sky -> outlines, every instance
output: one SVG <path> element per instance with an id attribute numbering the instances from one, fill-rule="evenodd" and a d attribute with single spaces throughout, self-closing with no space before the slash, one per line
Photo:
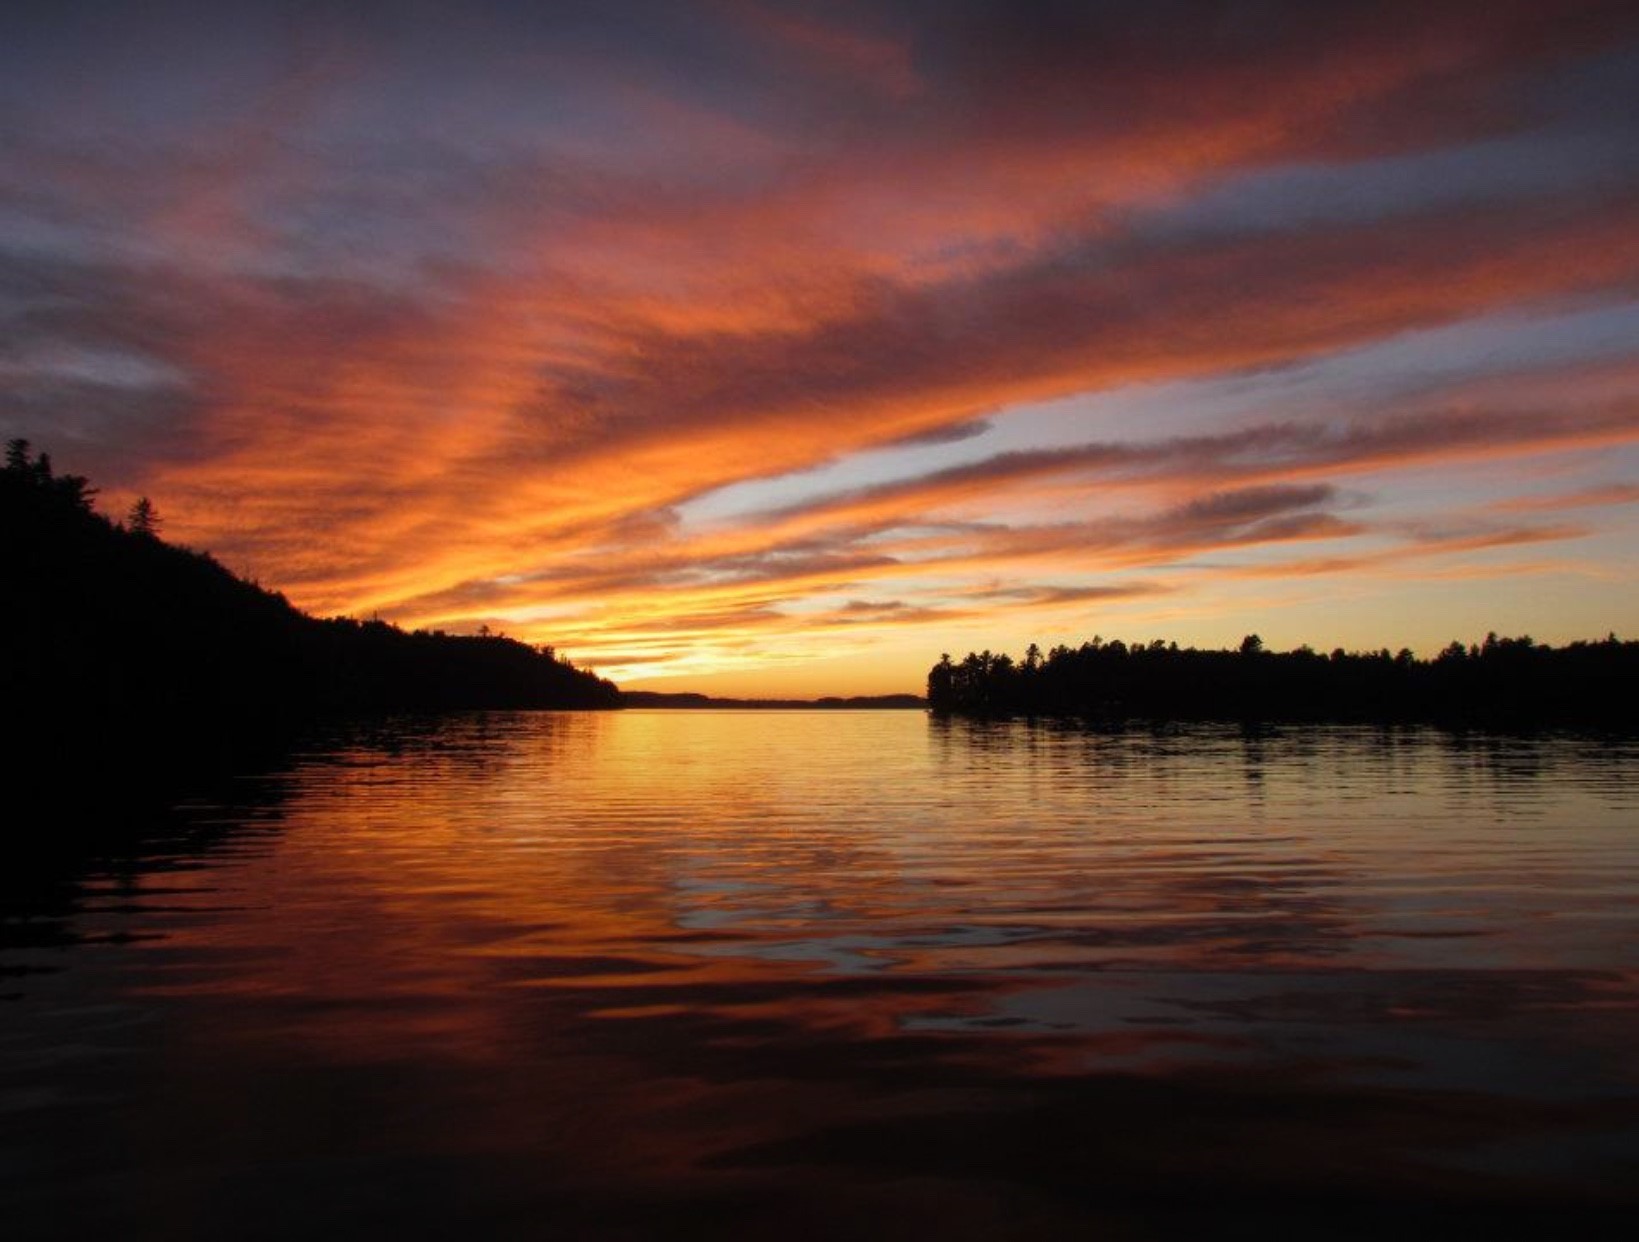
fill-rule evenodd
<path id="1" fill-rule="evenodd" d="M 166 533 L 315 611 L 543 642 L 627 687 L 798 696 L 916 691 L 939 654 L 1111 638 L 1229 647 L 1255 631 L 1269 647 L 1433 650 L 1495 631 L 1551 642 L 1639 633 L 1639 6 L 1629 2 L 1113 3 L 707 0 L 697 3 L 13 3 L 0 8 L 0 426 L 97 483 L 108 514 L 150 495 Z"/>

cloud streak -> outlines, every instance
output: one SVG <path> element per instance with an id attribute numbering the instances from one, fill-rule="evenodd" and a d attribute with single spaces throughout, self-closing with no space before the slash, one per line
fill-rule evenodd
<path id="1" fill-rule="evenodd" d="M 1615 67 L 1639 56 L 1639 24 L 1626 4 L 1284 5 L 1256 24 L 1207 6 L 1011 4 L 812 6 L 746 0 L 683 21 L 672 6 L 463 6 L 426 25 L 373 13 L 278 22 L 260 5 L 235 6 L 197 31 L 164 7 L 97 28 L 39 14 L 0 18 L 0 131 L 11 153 L 0 175 L 0 422 L 107 484 L 111 501 L 153 493 L 174 532 L 321 612 L 381 613 L 417 625 L 503 624 L 612 669 L 704 671 L 815 659 L 839 630 L 886 652 L 878 681 L 811 689 L 902 688 L 929 630 L 1072 623 L 1100 609 L 1137 617 L 1159 600 L 1235 629 L 1238 580 L 1369 571 L 1392 599 L 1392 566 L 1426 555 L 1490 564 L 1507 546 L 1408 536 L 1408 520 L 1580 510 L 1585 526 L 1517 527 L 1540 548 L 1622 529 L 1626 493 L 1592 464 L 1639 439 L 1639 383 L 1614 368 L 1518 366 L 1512 392 L 1461 383 L 1431 395 L 1399 375 L 1337 383 L 1308 408 L 1251 415 L 1179 407 L 1162 428 L 1122 422 L 1119 399 L 1139 386 L 1266 376 L 1273 403 L 1282 370 L 1458 325 L 1633 304 L 1639 293 L 1639 180 L 1609 154 L 1638 148 L 1639 93 Z M 1471 167 L 1513 142 L 1556 158 L 1475 182 Z M 1553 457 L 1567 474 L 1554 497 L 1519 495 L 1518 470 Z M 750 482 L 777 498 L 754 512 L 708 514 L 725 489 Z M 1080 401 L 1085 435 L 1047 429 L 1030 408 Z M 1441 471 L 1461 486 L 1442 502 L 1419 481 Z M 795 481 L 822 466 L 835 485 L 818 497 Z"/>

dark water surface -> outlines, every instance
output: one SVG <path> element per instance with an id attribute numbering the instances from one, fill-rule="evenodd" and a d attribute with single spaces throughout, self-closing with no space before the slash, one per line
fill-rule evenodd
<path id="1" fill-rule="evenodd" d="M 1505 737 L 1418 730 L 1199 727 L 1101 732 L 1059 725 L 941 723 L 915 713 L 628 713 L 474 715 L 357 731 L 237 783 L 228 801 L 182 807 L 147 851 L 7 887 L 0 984 L 0 1232 L 9 1238 L 478 1237 L 1145 1237 L 1461 1235 L 1506 1224 L 1621 1230 L 1639 1200 L 1639 740 L 1582 736 Z"/>

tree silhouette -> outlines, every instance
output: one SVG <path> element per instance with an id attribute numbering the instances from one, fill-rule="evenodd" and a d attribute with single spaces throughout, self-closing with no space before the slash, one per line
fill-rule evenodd
<path id="1" fill-rule="evenodd" d="M 1271 652 L 1251 633 L 1234 650 L 1197 650 L 1159 641 L 1129 645 L 1097 636 L 1077 648 L 1056 646 L 1044 658 L 1032 643 L 1022 664 L 986 650 L 954 663 L 947 654 L 928 672 L 927 701 L 934 711 L 976 715 L 1059 715 L 1099 717 L 1487 722 L 1515 725 L 1553 722 L 1625 725 L 1639 721 L 1639 644 L 1610 637 L 1600 642 L 1575 642 L 1556 650 L 1527 637 L 1501 638 L 1492 633 L 1478 646 L 1451 643 L 1431 660 L 1418 660 L 1409 649 L 1349 653 L 1340 648 L 1325 657 L 1306 646 L 1287 652 Z"/>
<path id="2" fill-rule="evenodd" d="M 0 528 L 6 539 L 0 569 L 0 649 L 0 698 L 16 736 L 7 757 L 22 771 L 54 772 L 67 788 L 94 770 L 109 789 L 196 761 L 192 758 L 322 717 L 363 713 L 489 708 L 606 708 L 620 705 L 618 688 L 554 654 L 499 635 L 483 639 L 405 631 L 393 625 L 303 615 L 278 594 L 235 576 L 212 558 L 165 542 L 154 502 L 139 498 L 122 526 L 95 511 L 84 477 L 57 474 L 20 439 L 8 445 L 0 478 Z"/>
<path id="3" fill-rule="evenodd" d="M 128 512 L 126 526 L 134 534 L 151 537 L 157 536 L 162 522 L 155 507 L 147 496 L 141 496 L 133 503 Z"/>
<path id="4" fill-rule="evenodd" d="M 17 437 L 7 443 L 6 462 L 3 474 L 6 486 L 12 494 L 29 497 L 32 504 L 49 508 L 59 506 L 67 510 L 89 513 L 91 509 L 91 498 L 96 492 L 82 475 L 56 475 L 49 454 L 42 453 L 36 458 L 30 458 L 30 441 Z"/>

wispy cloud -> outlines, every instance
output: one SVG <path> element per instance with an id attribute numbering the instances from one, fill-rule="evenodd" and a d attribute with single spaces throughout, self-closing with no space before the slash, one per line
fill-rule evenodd
<path id="1" fill-rule="evenodd" d="M 1006 615 L 1005 627 L 1165 599 L 1232 628 L 1236 577 L 1368 573 L 1392 593 L 1395 567 L 1426 556 L 1503 572 L 1506 547 L 1560 543 L 1626 521 L 1628 459 L 1570 472 L 1553 496 L 1524 496 L 1494 472 L 1549 455 L 1625 454 L 1639 436 L 1639 382 L 1618 364 L 1518 366 L 1499 385 L 1338 384 L 1303 411 L 1230 418 L 1181 408 L 1165 428 L 1099 424 L 1032 443 L 1014 414 L 1022 405 L 1189 379 L 1264 375 L 1456 324 L 1633 302 L 1639 287 L 1639 174 L 1617 154 L 1639 148 L 1639 76 L 1613 70 L 1639 57 L 1639 15 L 1624 3 L 1278 4 L 1258 23 L 1145 5 L 991 4 L 831 6 L 728 0 L 705 7 L 438 5 L 436 23 L 370 11 L 290 19 L 245 2 L 194 23 L 162 8 L 89 26 L 43 12 L 0 17 L 0 420 L 100 478 L 114 503 L 139 489 L 157 496 L 172 531 L 321 611 L 380 612 L 416 625 L 502 624 L 621 670 L 813 658 L 842 630 L 866 644 Z M 825 464 L 838 486 L 706 522 L 689 504 L 751 481 L 768 489 Z M 1575 509 L 1584 524 L 1422 538 L 1405 523 L 1489 510 L 1495 517 Z M 1419 480 L 1444 470 L 1463 489 L 1441 502 Z M 1496 163 L 1513 145 L 1555 157 Z"/>

